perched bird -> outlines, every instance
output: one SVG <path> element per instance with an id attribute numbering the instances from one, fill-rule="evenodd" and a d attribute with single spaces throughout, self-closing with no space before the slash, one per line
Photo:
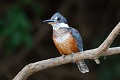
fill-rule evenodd
<path id="1" fill-rule="evenodd" d="M 53 29 L 53 40 L 55 44 L 55 46 L 56 46 L 58 50 L 61 55 L 66 55 L 73 54 L 77 52 L 83 51 L 83 44 L 81 36 L 77 30 L 73 28 L 68 26 L 66 18 L 62 16 L 59 12 L 55 13 L 51 18 L 51 19 L 43 21 L 44 22 L 52 25 Z M 83 73 L 89 72 L 89 70 L 87 66 L 84 61 L 85 60 L 79 60 L 81 61 L 77 61 L 76 64 L 78 65 L 78 69 Z"/>

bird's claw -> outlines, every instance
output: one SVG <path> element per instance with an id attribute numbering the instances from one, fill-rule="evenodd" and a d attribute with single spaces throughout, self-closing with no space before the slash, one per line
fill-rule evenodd
<path id="1" fill-rule="evenodd" d="M 62 55 L 63 59 L 65 59 L 66 55 Z"/>

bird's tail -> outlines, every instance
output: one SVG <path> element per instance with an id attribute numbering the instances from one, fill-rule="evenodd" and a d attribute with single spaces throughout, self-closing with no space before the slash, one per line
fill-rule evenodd
<path id="1" fill-rule="evenodd" d="M 85 60 L 76 62 L 77 65 L 80 72 L 81 71 L 83 73 L 89 72 L 89 70 L 87 66 L 84 61 Z"/>

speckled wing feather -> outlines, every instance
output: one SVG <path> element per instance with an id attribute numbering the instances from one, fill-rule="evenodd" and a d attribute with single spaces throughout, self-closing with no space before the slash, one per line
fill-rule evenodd
<path id="1" fill-rule="evenodd" d="M 81 36 L 77 30 L 73 28 L 71 28 L 71 33 L 72 35 L 75 39 L 77 43 L 78 49 L 79 51 L 83 51 L 83 44 Z"/>

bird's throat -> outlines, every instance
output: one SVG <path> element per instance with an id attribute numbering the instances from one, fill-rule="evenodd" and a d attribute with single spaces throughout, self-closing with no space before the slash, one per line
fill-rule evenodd
<path id="1" fill-rule="evenodd" d="M 69 27 L 68 24 L 62 23 L 57 23 L 55 24 L 51 24 L 53 28 L 53 30 L 56 30 L 62 27 Z"/>

